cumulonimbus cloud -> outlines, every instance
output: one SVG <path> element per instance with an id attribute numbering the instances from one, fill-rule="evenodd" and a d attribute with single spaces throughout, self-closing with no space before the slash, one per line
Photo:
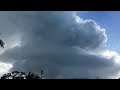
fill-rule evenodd
<path id="1" fill-rule="evenodd" d="M 120 69 L 120 56 L 116 52 L 110 51 L 106 49 L 107 36 L 105 33 L 105 29 L 101 29 L 100 26 L 98 26 L 94 20 L 84 20 L 76 15 L 76 12 L 62 11 L 32 11 L 28 12 L 1 12 L 3 16 L 0 16 L 3 18 L 0 18 L 1 19 L 5 21 L 3 26 L 3 22 L 0 26 L 4 33 L 4 35 L 6 34 L 9 36 L 4 36 L 4 39 L 7 45 L 6 48 L 7 48 L 0 56 L 0 61 L 5 62 L 13 64 L 13 67 L 9 70 L 29 71 L 38 72 L 38 74 L 42 68 L 44 70 L 44 74 L 46 78 L 94 78 L 98 77 L 105 78 L 111 78 L 118 77 Z M 7 17 L 8 18 L 4 20 L 3 17 Z M 6 24 L 8 27 L 5 26 Z"/>

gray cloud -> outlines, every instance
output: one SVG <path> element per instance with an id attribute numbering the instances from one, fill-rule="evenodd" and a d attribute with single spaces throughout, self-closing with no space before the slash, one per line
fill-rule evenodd
<path id="1" fill-rule="evenodd" d="M 45 76 L 47 78 L 77 78 L 75 77 L 82 78 L 95 78 L 98 76 L 106 78 L 110 78 L 115 76 L 118 75 L 120 67 L 119 68 L 119 63 L 115 63 L 115 59 L 118 59 L 115 54 L 112 58 L 108 58 L 101 54 L 102 51 L 106 52 L 106 45 L 107 37 L 105 33 L 105 30 L 100 28 L 93 20 L 83 20 L 77 16 L 75 12 L 55 11 L 41 11 L 37 12 L 33 11 L 35 12 L 1 12 L 1 17 L 0 15 L 0 20 L 5 22 L 0 25 L 1 27 L 1 32 L 5 32 L 3 33 L 3 37 L 5 41 L 7 46 L 6 47 L 7 49 L 0 55 L 0 59 L 2 62 L 11 63 L 13 64 L 13 68 L 11 70 L 29 71 L 38 72 L 42 69 L 44 70 Z"/>

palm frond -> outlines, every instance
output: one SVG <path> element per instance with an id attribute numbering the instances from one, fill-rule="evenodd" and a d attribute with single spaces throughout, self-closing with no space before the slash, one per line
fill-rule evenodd
<path id="1" fill-rule="evenodd" d="M 3 49 L 4 47 L 4 43 L 0 38 L 0 45 Z"/>

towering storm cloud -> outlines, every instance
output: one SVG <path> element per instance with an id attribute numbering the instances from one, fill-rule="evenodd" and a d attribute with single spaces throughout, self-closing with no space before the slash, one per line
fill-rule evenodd
<path id="1" fill-rule="evenodd" d="M 42 70 L 44 70 L 44 77 L 47 78 L 94 78 L 98 77 L 103 78 L 114 78 L 118 77 L 120 70 L 120 56 L 116 52 L 107 50 L 106 47 L 107 37 L 105 33 L 105 29 L 101 29 L 100 26 L 97 25 L 94 20 L 84 20 L 81 18 L 77 16 L 76 12 L 60 11 L 38 11 L 22 12 L 18 11 L 20 12 L 0 12 L 0 23 L 1 33 L 3 33 L 2 37 L 6 44 L 5 50 L 1 50 L 0 58 L 1 62 L 7 63 L 11 63 L 13 67 L 9 70 L 27 71 L 26 72 L 30 71 L 38 73 Z"/>

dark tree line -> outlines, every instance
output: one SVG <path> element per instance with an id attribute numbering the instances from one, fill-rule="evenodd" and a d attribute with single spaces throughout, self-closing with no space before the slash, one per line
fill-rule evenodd
<path id="1" fill-rule="evenodd" d="M 5 74 L 0 78 L 3 79 L 42 79 L 42 77 L 43 71 L 41 69 L 41 76 L 37 74 L 31 72 L 27 73 L 24 72 L 14 71 L 10 73 Z"/>

